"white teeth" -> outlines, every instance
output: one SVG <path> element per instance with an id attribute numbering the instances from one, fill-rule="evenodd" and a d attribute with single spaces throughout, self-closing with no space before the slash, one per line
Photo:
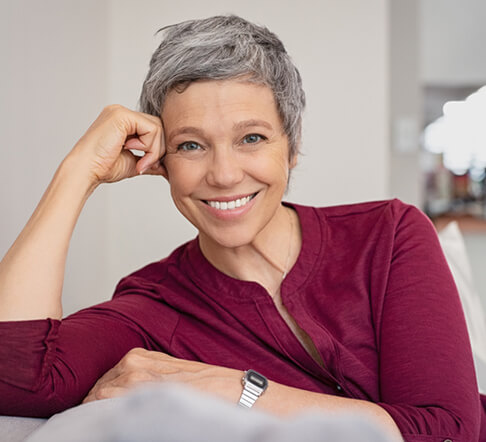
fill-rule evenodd
<path id="1" fill-rule="evenodd" d="M 230 201 L 225 202 L 213 201 L 207 201 L 208 204 L 212 207 L 221 210 L 229 210 L 241 207 L 245 205 L 252 199 L 253 195 L 242 198 Z"/>

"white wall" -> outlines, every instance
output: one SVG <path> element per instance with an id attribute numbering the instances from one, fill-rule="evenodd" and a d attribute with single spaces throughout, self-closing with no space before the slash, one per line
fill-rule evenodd
<path id="1" fill-rule="evenodd" d="M 250 0 L 245 2 L 180 0 L 176 3 L 165 0 L 127 0 L 67 2 L 61 0 L 23 1 L 2 4 L 0 12 L 1 46 L 2 68 L 1 151 L 2 155 L 0 183 L 1 230 L 0 255 L 4 254 L 29 216 L 57 165 L 105 103 L 115 102 L 135 107 L 151 53 L 159 40 L 153 33 L 162 26 L 186 19 L 233 12 L 266 25 L 281 37 L 301 70 L 308 99 L 304 136 L 304 155 L 294 173 L 289 200 L 319 205 L 383 198 L 388 196 L 388 21 L 387 0 L 309 0 L 304 3 Z M 123 275 L 151 261 L 165 256 L 177 245 L 193 236 L 195 231 L 173 208 L 166 183 L 161 178 L 139 177 L 116 185 L 100 187 L 89 201 L 74 235 L 67 269 L 65 287 L 65 311 L 69 312 L 110 297 L 115 283 Z"/>
<path id="2" fill-rule="evenodd" d="M 107 37 L 108 9 L 106 3 L 95 0 L 85 0 L 81 2 L 68 2 L 57 0 L 30 1 L 17 0 L 0 2 L 0 140 L 0 256 L 4 255 L 30 216 L 59 163 L 98 113 L 107 100 Z M 66 303 L 70 311 L 110 293 L 112 286 L 104 276 L 104 265 L 108 261 L 106 235 L 107 193 L 101 188 L 89 201 L 74 234 L 68 260 L 65 282 Z"/>
<path id="3" fill-rule="evenodd" d="M 424 84 L 443 85 L 477 85 L 486 84 L 486 58 L 485 53 L 486 31 L 486 1 L 482 0 L 421 0 L 420 7 L 422 43 L 421 62 L 421 77 Z"/>
<path id="4" fill-rule="evenodd" d="M 421 170 L 419 164 L 419 135 L 421 127 L 422 113 L 422 91 L 420 77 L 419 59 L 420 43 L 419 22 L 419 0 L 390 0 L 389 20 L 390 28 L 390 121 L 391 128 L 390 139 L 390 193 L 408 203 L 421 207 L 423 203 L 423 192 L 424 188 Z"/>

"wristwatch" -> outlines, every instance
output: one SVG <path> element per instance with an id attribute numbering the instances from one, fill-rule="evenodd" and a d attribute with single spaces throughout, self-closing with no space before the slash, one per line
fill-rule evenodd
<path id="1" fill-rule="evenodd" d="M 253 370 L 247 370 L 244 374 L 242 379 L 243 389 L 238 405 L 244 408 L 251 408 L 259 397 L 264 393 L 268 386 L 268 381 L 266 377 L 257 372 Z"/>

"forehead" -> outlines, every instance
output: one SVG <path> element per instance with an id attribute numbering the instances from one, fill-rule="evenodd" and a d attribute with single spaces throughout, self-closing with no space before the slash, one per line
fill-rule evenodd
<path id="1" fill-rule="evenodd" d="M 192 82 L 181 91 L 172 90 L 168 93 L 161 114 L 166 129 L 173 126 L 184 125 L 207 127 L 229 124 L 235 125 L 240 121 L 252 119 L 264 120 L 276 129 L 281 129 L 282 125 L 272 90 L 265 85 L 242 80 L 232 79 L 228 80 L 205 80 Z"/>

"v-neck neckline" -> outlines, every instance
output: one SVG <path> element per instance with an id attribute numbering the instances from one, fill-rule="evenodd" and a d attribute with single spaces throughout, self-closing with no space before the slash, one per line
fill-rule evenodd
<path id="1" fill-rule="evenodd" d="M 181 263 L 188 276 L 202 289 L 210 296 L 217 299 L 223 304 L 226 299 L 239 303 L 244 303 L 267 300 L 274 303 L 267 291 L 257 282 L 240 280 L 225 274 L 212 265 L 206 258 L 200 249 L 198 236 L 187 245 L 187 258 Z M 284 304 L 295 293 L 302 289 L 313 273 L 325 243 L 324 239 L 325 233 L 314 208 L 285 202 L 283 204 L 295 210 L 299 219 L 302 235 L 302 243 L 300 252 L 295 263 L 286 276 L 281 285 L 281 294 Z"/>

